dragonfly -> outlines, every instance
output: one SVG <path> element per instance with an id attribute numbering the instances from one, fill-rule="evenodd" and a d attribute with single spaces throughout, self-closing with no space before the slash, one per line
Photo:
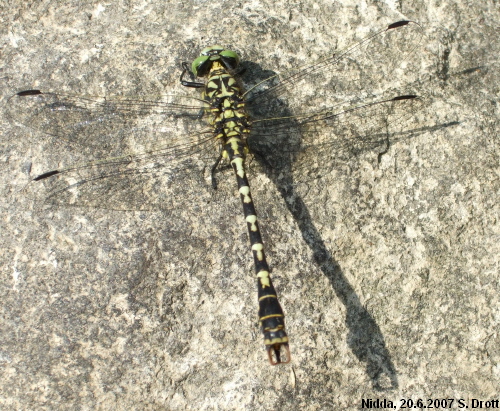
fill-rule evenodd
<path id="1" fill-rule="evenodd" d="M 423 99 L 412 93 L 401 94 L 392 84 L 407 71 L 416 71 L 413 56 L 423 38 L 422 27 L 414 21 L 403 20 L 390 24 L 348 47 L 307 65 L 296 65 L 280 74 L 275 74 L 244 89 L 241 80 L 247 74 L 237 53 L 218 45 L 205 48 L 191 64 L 182 63 L 181 87 L 201 89 L 201 94 L 174 94 L 143 98 L 115 97 L 92 97 L 40 89 L 23 90 L 10 97 L 7 104 L 7 112 L 13 121 L 38 131 L 58 144 L 80 147 L 93 160 L 48 171 L 33 177 L 32 184 L 44 184 L 45 203 L 60 206 L 102 207 L 117 210 L 147 210 L 158 208 L 168 213 L 179 207 L 179 199 L 186 190 L 199 190 L 202 185 L 219 192 L 221 179 L 230 169 L 235 176 L 249 236 L 257 282 L 260 325 L 269 362 L 273 365 L 289 363 L 291 358 L 283 311 L 273 284 L 247 175 L 253 172 L 265 172 L 275 176 L 292 175 L 287 181 L 292 184 L 323 177 L 333 166 L 341 146 L 355 151 L 369 139 L 381 139 L 391 126 L 403 124 L 423 106 Z M 246 161 L 251 157 L 258 161 Z"/>

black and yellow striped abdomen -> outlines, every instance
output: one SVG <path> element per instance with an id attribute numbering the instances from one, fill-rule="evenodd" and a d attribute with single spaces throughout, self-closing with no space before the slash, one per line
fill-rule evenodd
<path id="1" fill-rule="evenodd" d="M 220 60 L 214 60 L 207 75 L 208 79 L 205 86 L 204 97 L 209 106 L 208 111 L 209 121 L 214 131 L 214 138 L 220 141 L 222 149 L 222 157 L 228 159 L 235 173 L 245 218 L 247 225 L 257 278 L 259 309 L 259 318 L 270 363 L 274 365 L 291 361 L 288 345 L 288 338 L 285 330 L 284 315 L 270 277 L 269 268 L 265 256 L 264 247 L 245 169 L 245 158 L 248 151 L 246 138 L 250 130 L 250 121 L 245 109 L 245 105 L 241 90 L 236 79 Z M 281 350 L 283 346 L 285 353 L 285 360 L 281 356 Z"/>

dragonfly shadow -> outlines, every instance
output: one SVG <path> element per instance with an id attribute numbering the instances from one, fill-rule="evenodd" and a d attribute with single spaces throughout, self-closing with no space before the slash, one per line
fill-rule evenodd
<path id="1" fill-rule="evenodd" d="M 349 331 L 347 343 L 360 362 L 366 363 L 366 371 L 376 389 L 382 389 L 381 377 L 385 374 L 390 379 L 390 388 L 398 388 L 397 374 L 389 352 L 387 348 L 380 328 L 373 317 L 362 304 L 358 295 L 343 273 L 342 269 L 325 245 L 320 233 L 313 223 L 311 216 L 303 200 L 295 194 L 294 190 L 279 184 L 278 188 L 290 212 L 298 225 L 304 240 L 313 253 L 314 261 L 330 281 L 337 296 L 346 308 L 346 325 Z"/>
<path id="2" fill-rule="evenodd" d="M 220 161 L 220 147 L 213 137 L 213 129 L 196 120 L 204 102 L 198 97 L 174 94 L 149 98 L 89 98 L 69 94 L 28 90 L 10 97 L 8 111 L 13 121 L 42 132 L 51 144 L 53 140 L 83 149 L 75 154 L 84 157 L 91 151 L 93 161 L 46 172 L 34 178 L 31 187 L 35 193 L 45 197 L 43 204 L 53 206 L 99 208 L 123 211 L 161 211 L 168 215 L 168 232 L 186 232 L 191 211 L 201 215 L 205 202 L 212 201 L 211 192 L 218 191 L 218 198 L 234 196 L 234 186 L 223 182 L 214 190 L 214 175 L 233 172 L 225 163 Z M 404 124 L 410 113 L 422 108 L 422 100 L 411 94 L 403 96 L 387 96 L 368 101 L 340 101 L 333 98 L 350 94 L 325 92 L 321 87 L 313 93 L 300 82 L 303 77 L 311 74 L 311 84 L 318 85 L 325 67 L 334 62 L 333 57 L 300 71 L 290 72 L 282 79 L 252 63 L 246 63 L 246 72 L 253 76 L 254 95 L 244 96 L 253 124 L 247 143 L 256 160 L 255 172 L 259 168 L 273 181 L 298 225 L 306 243 L 312 251 L 314 260 L 329 279 L 335 292 L 346 308 L 346 324 L 349 330 L 348 345 L 359 360 L 366 364 L 367 373 L 377 389 L 396 388 L 398 384 L 396 372 L 379 326 L 363 304 L 326 245 L 301 194 L 302 184 L 308 185 L 354 155 L 381 147 L 387 150 L 392 142 L 408 138 L 433 129 L 425 128 L 392 134 L 386 130 L 386 124 Z M 310 104 L 312 112 L 306 112 L 312 95 L 320 105 Z M 193 193 L 193 198 L 179 204 L 187 193 Z M 226 201 L 214 202 L 216 206 L 225 207 Z M 392 121 L 385 121 L 385 115 L 392 116 Z M 379 150 L 379 157 L 385 154 Z"/>
<path id="3" fill-rule="evenodd" d="M 278 117 L 290 118 L 286 134 L 281 141 L 276 141 L 276 137 L 263 128 L 255 130 L 254 140 L 249 139 L 250 149 L 280 193 L 289 211 L 298 225 L 305 243 L 312 251 L 314 261 L 330 281 L 333 289 L 340 300 L 346 308 L 346 324 L 349 331 L 348 342 L 349 347 L 360 361 L 366 364 L 366 371 L 375 388 L 381 390 L 384 385 L 384 375 L 390 380 L 389 388 L 398 388 L 397 372 L 385 343 L 384 337 L 376 321 L 363 305 L 358 295 L 344 274 L 341 267 L 327 247 L 320 233 L 316 227 L 307 206 L 296 188 L 296 182 L 293 177 L 294 161 L 303 140 L 300 126 L 293 119 L 293 113 L 284 102 L 279 102 L 279 112 L 277 116 L 275 106 L 269 114 Z M 259 113 L 257 108 L 257 117 L 269 115 L 266 113 Z M 266 135 L 273 141 L 266 145 Z M 253 67 L 251 73 L 258 73 L 257 68 Z M 261 77 L 269 77 L 269 72 Z M 292 147 L 294 141 L 298 147 Z M 280 125 L 280 130 L 285 128 Z M 276 149 L 281 146 L 282 150 Z"/>
<path id="4" fill-rule="evenodd" d="M 397 133 L 389 133 L 380 128 L 376 133 L 371 128 L 366 135 L 356 136 L 331 144 L 311 143 L 314 137 L 304 135 L 315 131 L 301 126 L 285 102 L 278 100 L 277 106 L 272 108 L 272 113 L 259 113 L 257 108 L 256 122 L 257 126 L 249 139 L 250 150 L 278 190 L 301 232 L 303 239 L 312 252 L 314 261 L 329 280 L 335 293 L 346 309 L 346 325 L 349 331 L 347 343 L 358 360 L 365 364 L 367 374 L 371 380 L 374 389 L 382 391 L 398 388 L 397 372 L 386 344 L 381 329 L 372 315 L 363 305 L 359 296 L 345 275 L 339 263 L 328 249 L 297 187 L 305 181 L 322 177 L 310 172 L 314 161 L 319 165 L 318 169 L 323 170 L 328 161 L 329 167 L 333 167 L 331 159 L 337 164 L 348 156 L 356 155 L 379 148 L 379 159 L 389 148 L 391 143 L 412 138 L 424 133 L 457 124 L 453 123 L 402 131 Z M 287 119 L 287 126 L 282 123 L 275 129 L 259 126 L 259 117 L 268 115 Z M 305 180 L 296 180 L 300 175 L 305 176 Z M 345 130 L 343 136 L 350 136 Z M 252 72 L 259 72 L 253 67 Z M 334 127 L 331 132 L 336 132 Z"/>
<path id="5" fill-rule="evenodd" d="M 373 383 L 374 388 L 381 390 L 383 386 L 382 381 L 385 374 L 390 380 L 390 388 L 398 388 L 397 374 L 389 352 L 387 348 L 380 328 L 373 317 L 362 304 L 358 295 L 344 274 L 341 267 L 327 247 L 313 221 L 307 206 L 295 189 L 292 182 L 281 179 L 272 178 L 288 209 L 298 226 L 305 242 L 312 251 L 314 261 L 329 280 L 337 296 L 346 308 L 346 325 L 349 331 L 348 340 L 348 345 L 359 361 L 366 364 L 366 371 Z"/>

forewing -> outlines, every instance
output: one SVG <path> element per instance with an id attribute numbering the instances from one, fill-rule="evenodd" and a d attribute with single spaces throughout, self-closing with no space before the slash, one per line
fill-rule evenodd
<path id="1" fill-rule="evenodd" d="M 389 88 L 401 89 L 400 86 L 411 82 L 418 71 L 418 64 L 415 55 L 423 38 L 423 32 L 421 26 L 411 20 L 394 23 L 369 35 L 362 40 L 340 51 L 332 51 L 331 55 L 324 58 L 311 65 L 301 66 L 267 79 L 248 91 L 248 104 L 250 109 L 259 115 L 280 117 L 284 115 L 275 111 L 279 109 L 279 100 L 283 100 L 287 110 L 304 114 L 312 110 L 308 108 L 332 107 L 344 104 L 345 108 L 337 107 L 339 112 L 358 102 L 381 94 Z"/>
<path id="2" fill-rule="evenodd" d="M 221 152 L 219 145 L 213 138 L 213 131 L 200 121 L 206 103 L 193 97 L 181 96 L 163 96 L 156 98 L 105 98 L 85 97 L 55 92 L 28 89 L 13 96 L 7 101 L 6 112 L 11 121 L 20 123 L 36 131 L 36 139 L 48 139 L 80 154 L 94 161 L 47 172 L 39 176 L 30 184 L 29 189 L 34 191 L 39 204 L 103 208 L 121 210 L 167 210 L 173 207 L 175 197 L 194 187 L 200 192 L 211 184 L 206 179 L 207 170 L 215 164 Z"/>
<path id="3" fill-rule="evenodd" d="M 6 115 L 12 122 L 21 124 L 42 133 L 45 138 L 50 138 L 52 142 L 91 149 L 94 154 L 109 152 L 113 154 L 126 151 L 131 146 L 157 146 L 165 144 L 166 135 L 170 136 L 167 144 L 173 145 L 178 143 L 172 135 L 173 126 L 179 127 L 182 131 L 181 135 L 191 133 L 201 125 L 198 120 L 205 104 L 198 99 L 192 97 L 167 95 L 156 98 L 125 98 L 87 97 L 40 90 L 28 90 L 16 94 L 9 98 L 5 107 Z"/>

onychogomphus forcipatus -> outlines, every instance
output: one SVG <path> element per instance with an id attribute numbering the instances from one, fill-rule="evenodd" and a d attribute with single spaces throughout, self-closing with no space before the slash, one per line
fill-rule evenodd
<path id="1" fill-rule="evenodd" d="M 290 362 L 290 354 L 283 313 L 272 284 L 246 173 L 245 159 L 250 155 L 256 156 L 258 167 L 288 185 L 322 176 L 332 168 L 339 148 L 348 145 L 350 151 L 356 151 L 368 139 L 382 140 L 392 125 L 400 125 L 422 106 L 422 99 L 411 93 L 401 93 L 397 81 L 405 72 L 414 70 L 410 56 L 422 39 L 422 28 L 413 21 L 401 21 L 392 24 L 345 49 L 324 58 L 311 65 L 297 67 L 259 82 L 245 92 L 240 84 L 239 55 L 221 46 L 206 47 L 189 68 L 184 62 L 181 82 L 184 86 L 204 89 L 202 96 L 163 95 L 157 98 L 87 97 L 45 90 L 25 90 L 14 95 L 8 100 L 7 113 L 13 120 L 51 136 L 57 141 L 84 147 L 94 156 L 94 161 L 45 172 L 32 179 L 39 184 L 43 181 L 48 185 L 46 200 L 50 204 L 108 208 L 116 210 L 137 210 L 159 208 L 167 212 L 175 209 L 179 197 L 187 190 L 198 190 L 205 183 L 204 170 L 209 170 L 211 183 L 216 190 L 220 175 L 231 166 L 235 173 L 246 220 L 257 277 L 260 322 L 270 363 L 274 364 Z"/>

